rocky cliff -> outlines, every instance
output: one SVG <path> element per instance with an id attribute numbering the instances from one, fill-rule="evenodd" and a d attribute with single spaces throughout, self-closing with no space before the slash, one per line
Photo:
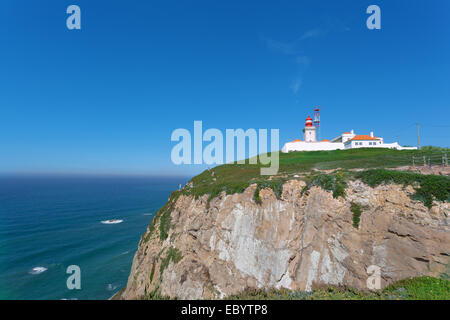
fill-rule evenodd
<path id="1" fill-rule="evenodd" d="M 223 193 L 208 202 L 208 194 L 196 199 L 192 196 L 180 195 L 170 204 L 165 218 L 155 219 L 141 239 L 133 263 L 127 286 L 121 295 L 121 299 L 137 299 L 151 296 L 156 294 L 184 299 L 219 298 L 253 288 L 285 288 L 303 290 L 310 290 L 316 286 L 327 285 L 347 286 L 366 290 L 367 269 L 371 264 L 381 267 L 382 287 L 396 280 L 423 275 L 437 276 L 448 271 L 450 256 L 450 207 L 448 202 L 435 202 L 430 210 L 421 202 L 410 199 L 414 188 L 391 184 L 372 188 L 357 180 L 349 182 L 346 189 L 346 197 L 333 198 L 332 193 L 315 186 L 304 192 L 305 183 L 297 178 L 284 183 L 281 196 L 277 198 L 271 189 L 259 190 L 261 203 L 256 203 L 254 196 L 256 185 L 251 185 L 242 193 L 227 195 Z M 355 204 L 362 209 L 359 224 L 355 225 L 352 208 Z"/>

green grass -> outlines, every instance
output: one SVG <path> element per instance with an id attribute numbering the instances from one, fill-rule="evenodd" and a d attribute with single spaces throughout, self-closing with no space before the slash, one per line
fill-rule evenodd
<path id="1" fill-rule="evenodd" d="M 450 300 L 450 281 L 443 279 L 427 277 L 419 277 L 421 278 L 408 279 L 400 281 L 386 287 L 383 291 L 384 296 L 388 298 L 395 298 L 411 300 Z"/>
<path id="2" fill-rule="evenodd" d="M 332 286 L 326 288 L 316 289 L 311 292 L 297 291 L 293 291 L 285 289 L 277 290 L 249 290 L 237 295 L 230 296 L 226 299 L 233 300 L 450 300 L 450 280 L 428 277 L 419 277 L 400 281 L 387 286 L 384 290 L 376 292 L 366 291 L 362 291 L 350 288 L 340 288 Z"/>

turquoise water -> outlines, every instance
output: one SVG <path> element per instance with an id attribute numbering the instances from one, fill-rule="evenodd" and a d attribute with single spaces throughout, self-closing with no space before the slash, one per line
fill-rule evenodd
<path id="1" fill-rule="evenodd" d="M 181 178 L 114 177 L 0 177 L 0 299 L 107 299 L 126 284 L 131 265 L 140 237 L 147 227 L 156 211 L 166 202 L 171 192 L 188 179 Z M 66 283 L 69 274 L 65 272 L 69 265 L 78 265 L 81 270 L 81 290 L 68 290 Z M 120 219 L 124 222 L 117 224 L 101 224 L 101 220 Z"/>

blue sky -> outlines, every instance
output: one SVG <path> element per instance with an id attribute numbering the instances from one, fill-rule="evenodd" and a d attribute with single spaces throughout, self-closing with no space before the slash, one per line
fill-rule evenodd
<path id="1" fill-rule="evenodd" d="M 260 1 L 172 1 L 42 0 L 38 1 L 2 0 L 0 9 L 0 173 L 10 172 L 193 174 L 202 170 L 202 166 L 174 166 L 170 159 L 172 131 L 177 128 L 193 129 L 193 120 L 202 120 L 204 128 L 280 128 L 280 144 L 301 136 L 304 120 L 317 104 L 322 107 L 322 137 L 330 139 L 345 131 L 353 129 L 358 133 L 374 132 L 389 142 L 399 139 L 401 144 L 416 145 L 415 122 L 421 123 L 421 145 L 450 146 L 450 116 L 450 2 L 445 0 L 423 1 L 390 0 L 386 1 Z M 82 30 L 71 31 L 66 28 L 66 7 L 71 4 L 79 5 L 82 12 Z M 372 4 L 381 6 L 382 30 L 367 30 L 365 9 Z"/>

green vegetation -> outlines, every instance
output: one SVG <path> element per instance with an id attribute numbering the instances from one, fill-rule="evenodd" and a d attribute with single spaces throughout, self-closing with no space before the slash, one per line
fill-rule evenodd
<path id="1" fill-rule="evenodd" d="M 347 180 L 348 176 L 346 172 L 339 170 L 330 174 L 320 173 L 313 173 L 305 177 L 307 184 L 306 188 L 303 189 L 302 192 L 303 193 L 307 192 L 312 186 L 316 186 L 320 187 L 325 190 L 333 192 L 333 197 L 336 198 L 341 197 L 345 198 L 346 194 L 345 189 L 347 186 L 346 178 Z"/>
<path id="2" fill-rule="evenodd" d="M 411 278 L 395 282 L 380 291 L 362 291 L 351 288 L 342 288 L 331 286 L 316 289 L 311 292 L 306 292 L 298 290 L 279 289 L 279 290 L 274 289 L 266 290 L 260 289 L 248 290 L 240 294 L 230 296 L 225 299 L 230 300 L 450 300 L 450 281 L 448 280 L 424 276 L 424 277 Z M 160 295 L 159 285 L 157 285 L 154 290 L 145 296 L 145 299 L 162 300 L 171 298 Z"/>
<path id="3" fill-rule="evenodd" d="M 152 267 L 149 279 L 150 279 L 150 282 L 151 284 L 154 276 L 155 268 L 155 262 L 154 264 L 153 262 Z"/>
<path id="4" fill-rule="evenodd" d="M 446 201 L 450 201 L 450 177 L 434 175 L 424 175 L 410 172 L 392 171 L 381 169 L 376 169 L 359 172 L 355 176 L 360 179 L 365 183 L 373 187 L 374 187 L 383 183 L 393 183 L 402 184 L 405 186 L 410 185 L 415 186 L 415 193 L 414 198 L 423 202 L 428 208 L 432 207 L 433 200 Z"/>
<path id="5" fill-rule="evenodd" d="M 291 177 L 296 174 L 301 175 L 308 175 L 315 169 L 321 170 L 338 169 L 346 170 L 360 168 L 364 169 L 383 168 L 390 168 L 412 164 L 412 156 L 421 156 L 427 154 L 421 151 L 380 149 L 363 148 L 359 149 L 303 152 L 279 153 L 279 173 L 271 180 Z M 239 164 L 233 163 L 219 166 L 203 172 L 190 180 L 192 187 L 187 186 L 182 190 L 177 192 L 184 194 L 193 195 L 197 198 L 205 194 L 209 194 L 209 200 L 213 199 L 223 191 L 227 194 L 239 193 L 245 190 L 250 184 L 255 183 L 261 186 L 264 181 L 270 181 L 270 176 L 260 176 L 260 168 L 264 166 L 260 163 L 256 164 Z M 322 184 L 335 184 L 333 192 L 337 196 L 343 196 L 343 184 L 339 182 L 330 182 L 325 180 L 327 179 L 322 177 L 315 183 Z M 259 195 L 256 195 L 256 201 Z"/>
<path id="6" fill-rule="evenodd" d="M 450 148 L 444 148 L 432 146 L 423 146 L 420 151 L 423 153 L 428 153 L 433 152 L 438 153 L 436 152 L 448 153 L 450 152 Z"/>
<path id="7" fill-rule="evenodd" d="M 450 300 L 450 280 L 428 277 L 421 277 L 417 278 L 403 280 L 390 285 L 383 290 L 383 294 L 388 298 L 394 298 L 413 300 Z"/>
<path id="8" fill-rule="evenodd" d="M 160 223 L 159 227 L 160 231 L 160 240 L 163 241 L 168 237 L 168 233 L 170 228 L 171 222 L 171 208 L 168 208 L 161 214 L 160 219 Z"/>
<path id="9" fill-rule="evenodd" d="M 384 290 L 377 292 L 365 292 L 350 288 L 341 288 L 330 286 L 326 288 L 317 289 L 311 292 L 293 291 L 285 289 L 277 290 L 257 290 L 247 291 L 241 294 L 228 297 L 227 299 L 234 300 L 450 300 L 450 280 L 428 277 L 419 277 L 400 281 L 387 286 Z"/>
<path id="10" fill-rule="evenodd" d="M 142 300 L 177 300 L 175 299 L 171 299 L 171 298 L 167 296 L 161 295 L 160 282 L 158 282 L 155 286 L 153 290 L 151 292 L 147 292 L 147 288 L 145 288 L 145 294 L 143 298 L 142 296 Z"/>
<path id="11" fill-rule="evenodd" d="M 179 249 L 174 247 L 170 247 L 167 251 L 166 256 L 162 259 L 161 263 L 160 268 L 159 278 L 152 291 L 147 293 L 147 287 L 145 287 L 145 293 L 142 298 L 145 300 L 168 300 L 172 298 L 161 295 L 160 285 L 162 281 L 162 277 L 163 271 L 167 268 L 171 261 L 175 264 L 179 262 L 183 257 Z M 152 269 L 150 275 L 150 282 L 151 284 L 153 279 L 155 268 L 155 263 L 153 263 Z M 159 258 L 163 250 L 161 250 L 157 258 Z"/>
<path id="12" fill-rule="evenodd" d="M 178 197 L 181 195 L 180 191 L 174 191 L 165 205 L 161 208 L 158 211 L 155 215 L 150 224 L 148 232 L 144 235 L 143 240 L 144 243 L 148 242 L 154 233 L 156 225 L 158 221 L 160 222 L 159 227 L 159 235 L 160 241 L 164 241 L 168 237 L 168 233 L 170 229 L 171 225 L 171 213 Z"/>
<path id="13" fill-rule="evenodd" d="M 282 189 L 283 185 L 286 180 L 284 179 L 278 179 L 274 180 L 270 180 L 262 181 L 257 182 L 257 186 L 254 193 L 254 200 L 257 204 L 261 204 L 262 202 L 259 192 L 264 189 L 267 188 L 271 189 L 279 200 L 280 198 L 282 193 Z"/>
<path id="14" fill-rule="evenodd" d="M 360 227 L 359 226 L 360 218 L 362 211 L 360 206 L 356 203 L 352 202 L 351 204 L 351 208 L 350 208 L 353 214 L 353 226 L 356 228 Z"/>
<path id="15" fill-rule="evenodd" d="M 160 276 L 167 267 L 172 260 L 174 264 L 178 263 L 182 258 L 182 255 L 178 248 L 172 247 L 170 247 L 167 252 L 166 256 L 162 261 L 160 267 Z"/>

